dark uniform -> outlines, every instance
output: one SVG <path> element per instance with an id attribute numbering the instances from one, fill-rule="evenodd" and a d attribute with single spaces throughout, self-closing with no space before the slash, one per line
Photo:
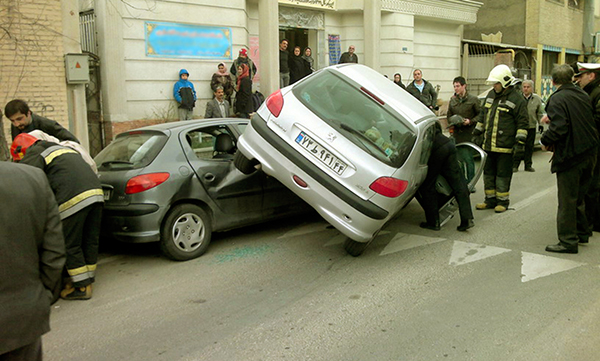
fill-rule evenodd
<path id="1" fill-rule="evenodd" d="M 471 142 L 472 133 L 476 123 L 476 119 L 481 111 L 480 101 L 477 97 L 466 92 L 464 97 L 460 97 L 455 94 L 451 98 L 448 105 L 447 118 L 449 118 L 456 114 L 461 116 L 466 119 L 470 119 L 471 123 L 468 125 L 459 124 L 455 125 L 451 128 L 451 133 L 456 143 Z M 467 147 L 461 147 L 457 150 L 458 160 L 463 166 L 464 172 L 467 183 L 473 179 L 475 166 L 471 149 Z"/>
<path id="2" fill-rule="evenodd" d="M 476 136 L 484 135 L 482 147 L 488 154 L 484 170 L 485 203 L 478 205 L 477 209 L 494 208 L 499 205 L 504 210 L 496 209 L 496 212 L 506 210 L 509 204 L 509 192 L 512 175 L 513 157 L 513 150 L 518 136 L 524 144 L 527 134 L 528 118 L 525 100 L 521 94 L 512 86 L 507 86 L 500 94 L 492 90 L 488 93 L 482 110 L 477 120 L 476 128 L 473 133 Z"/>
<path id="3" fill-rule="evenodd" d="M 31 122 L 26 128 L 22 130 L 15 126 L 11 124 L 11 133 L 13 141 L 17 135 L 23 133 L 28 133 L 34 130 L 41 130 L 44 132 L 57 138 L 61 141 L 73 141 L 79 144 L 79 140 L 71 133 L 57 122 L 53 120 L 31 113 Z"/>
<path id="4" fill-rule="evenodd" d="M 103 193 L 99 179 L 79 153 L 72 149 L 48 141 L 39 141 L 28 148 L 21 162 L 40 168 L 45 172 L 59 207 L 59 211 L 62 222 L 67 254 L 66 265 L 67 271 L 73 282 L 73 286 L 77 288 L 85 287 L 94 281 L 97 258 L 103 198 Z"/>
<path id="5" fill-rule="evenodd" d="M 572 84 L 562 84 L 551 96 L 548 100 L 546 109 L 550 122 L 548 130 L 542 135 L 541 142 L 546 147 L 553 148 L 554 154 L 552 159 L 551 172 L 556 173 L 558 192 L 558 203 L 557 228 L 560 245 L 576 254 L 579 242 L 586 243 L 589 238 L 589 229 L 586 218 L 584 197 L 589 187 L 595 162 L 598 143 L 598 134 L 593 120 L 593 111 L 589 97 L 584 91 Z"/>
<path id="6" fill-rule="evenodd" d="M 440 226 L 438 196 L 435 185 L 439 174 L 444 177 L 452 189 L 458 203 L 461 220 L 461 225 L 458 230 L 466 230 L 468 222 L 471 221 L 471 227 L 473 216 L 467 186 L 460 168 L 457 158 L 457 153 L 456 148 L 452 140 L 444 136 L 438 123 L 436 126 L 436 131 L 433 140 L 432 148 L 430 157 L 428 161 L 428 170 L 426 178 L 421 186 L 419 187 L 417 199 L 425 211 L 426 221 L 420 227 L 431 229 L 438 230 Z M 462 225 L 466 227 L 461 229 Z"/>
<path id="7" fill-rule="evenodd" d="M 585 199 L 587 220 L 592 231 L 600 232 L 600 166 L 597 161 L 593 173 L 592 179 L 587 193 Z M 596 128 L 600 130 L 600 72 L 596 72 L 596 79 L 585 86 L 584 90 L 590 96 L 593 109 Z M 600 146 L 597 153 L 597 160 L 600 154 Z"/>

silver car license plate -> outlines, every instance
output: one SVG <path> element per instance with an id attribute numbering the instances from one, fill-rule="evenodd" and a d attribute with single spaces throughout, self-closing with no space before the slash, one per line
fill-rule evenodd
<path id="1" fill-rule="evenodd" d="M 309 136 L 305 132 L 300 132 L 295 141 L 307 150 L 324 164 L 338 174 L 341 175 L 347 167 L 347 164 L 332 154 L 325 148 L 315 141 Z"/>

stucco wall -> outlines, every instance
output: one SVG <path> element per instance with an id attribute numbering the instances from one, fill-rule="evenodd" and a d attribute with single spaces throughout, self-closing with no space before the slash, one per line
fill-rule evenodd
<path id="1" fill-rule="evenodd" d="M 456 24 L 437 22 L 420 19 L 415 19 L 414 38 L 414 61 L 413 68 L 418 68 L 422 70 L 423 78 L 432 83 L 433 86 L 440 85 L 440 90 L 437 98 L 447 102 L 450 97 L 454 92 L 452 82 L 455 77 L 460 75 L 460 67 L 461 26 Z"/>
<path id="2" fill-rule="evenodd" d="M 477 23 L 464 26 L 464 38 L 474 40 L 482 40 L 481 34 L 497 33 L 499 31 L 503 32 L 502 42 L 508 44 L 521 45 L 525 45 L 525 23 L 526 3 L 538 1 L 539 0 L 506 0 L 502 1 L 492 0 L 477 0 L 484 3 L 477 13 Z"/>
<path id="3" fill-rule="evenodd" d="M 32 111 L 55 120 L 68 128 L 68 111 L 64 62 L 63 54 L 62 21 L 61 2 L 54 0 L 21 0 L 19 1 L 3 1 L 0 7 L 0 27 L 8 32 L 0 37 L 0 104 L 3 113 L 6 102 L 16 98 L 24 99 L 28 103 Z M 11 140 L 10 131 L 10 123 L 5 116 L 3 122 L 5 138 L 10 145 Z"/>
<path id="4" fill-rule="evenodd" d="M 382 14 L 381 25 L 381 67 L 382 73 L 388 75 L 392 80 L 395 73 L 400 73 L 404 84 L 407 84 L 409 80 L 412 80 L 412 76 L 414 44 L 414 16 L 400 13 L 388 13 Z"/>

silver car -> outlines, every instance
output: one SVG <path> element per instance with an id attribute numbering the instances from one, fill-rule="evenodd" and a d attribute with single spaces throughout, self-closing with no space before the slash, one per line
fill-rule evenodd
<path id="1" fill-rule="evenodd" d="M 238 151 L 235 161 L 236 167 L 244 173 L 251 173 L 259 163 L 264 172 L 276 178 L 314 208 L 331 224 L 349 238 L 344 247 L 351 255 L 359 255 L 387 222 L 411 200 L 426 175 L 436 117 L 430 110 L 408 93 L 371 68 L 357 64 L 344 64 L 325 68 L 291 86 L 274 92 L 259 109 L 238 141 Z"/>

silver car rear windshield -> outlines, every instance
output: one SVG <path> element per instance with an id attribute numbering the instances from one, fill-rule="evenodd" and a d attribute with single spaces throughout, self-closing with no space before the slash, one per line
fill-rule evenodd
<path id="1" fill-rule="evenodd" d="M 399 168 L 404 164 L 414 145 L 416 136 L 412 130 L 404 124 L 405 120 L 388 106 L 371 96 L 361 89 L 360 85 L 355 85 L 333 72 L 325 70 L 322 74 L 307 79 L 293 88 L 293 93 L 306 107 L 352 142 L 372 156 L 389 165 Z"/>
<path id="2" fill-rule="evenodd" d="M 150 164 L 158 154 L 166 142 L 167 137 L 164 133 L 156 132 L 149 132 L 134 131 L 121 134 L 94 158 L 99 170 L 118 170 L 142 168 Z"/>

